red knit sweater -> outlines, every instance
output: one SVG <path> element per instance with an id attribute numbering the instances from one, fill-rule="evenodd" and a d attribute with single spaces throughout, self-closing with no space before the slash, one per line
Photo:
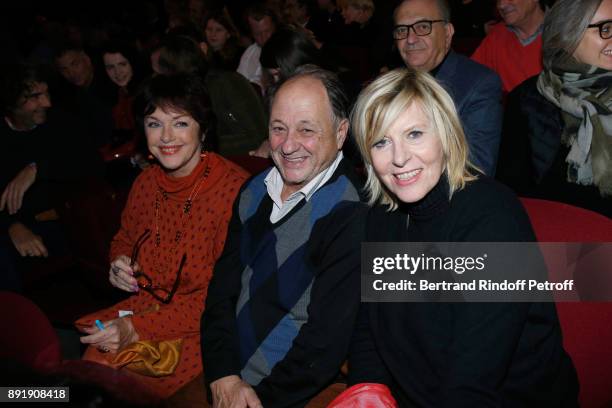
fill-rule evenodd
<path id="1" fill-rule="evenodd" d="M 205 296 L 214 265 L 223 248 L 234 201 L 241 186 L 248 174 L 238 166 L 213 153 L 208 153 L 190 175 L 180 178 L 168 177 L 158 165 L 146 170 L 135 181 L 122 215 L 121 228 L 112 241 L 110 256 L 111 261 L 120 255 L 131 256 L 133 245 L 146 228 L 151 230 L 151 236 L 142 246 L 137 260 L 142 269 L 152 279 L 153 285 L 162 287 L 170 291 L 175 281 L 182 254 L 187 256 L 181 275 L 179 287 L 170 304 L 166 305 L 156 300 L 146 291 L 141 289 L 131 297 L 111 307 L 81 318 L 76 324 L 92 325 L 95 319 L 108 320 L 117 318 L 119 309 L 134 311 L 132 322 L 141 340 L 167 340 L 183 338 L 181 360 L 173 375 L 158 378 L 137 376 L 163 399 L 171 395 L 202 372 L 200 352 L 200 320 L 204 307 Z M 191 209 L 191 219 L 186 221 L 182 210 L 185 202 L 204 173 L 208 165 L 211 171 L 204 180 Z M 113 355 L 103 355 L 91 346 L 83 357 L 97 361 L 112 359 Z M 158 220 L 155 215 L 155 204 L 159 186 L 167 192 L 167 200 L 161 199 Z M 156 224 L 160 232 L 160 247 L 155 246 L 155 236 Z M 181 230 L 182 238 L 178 246 L 174 240 L 177 230 Z"/>
<path id="2" fill-rule="evenodd" d="M 541 54 L 542 42 L 541 34 L 528 45 L 523 46 L 514 33 L 509 30 L 503 22 L 494 26 L 470 58 L 492 69 L 501 77 L 504 93 L 508 93 L 515 87 L 528 78 L 538 74 L 542 71 L 542 58 Z"/>

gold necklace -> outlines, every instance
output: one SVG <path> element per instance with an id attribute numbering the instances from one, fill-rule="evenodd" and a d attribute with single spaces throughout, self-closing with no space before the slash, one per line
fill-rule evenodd
<path id="1" fill-rule="evenodd" d="M 190 194 L 184 204 L 181 214 L 181 227 L 176 231 L 174 239 L 174 244 L 170 253 L 174 253 L 183 236 L 185 227 L 191 218 L 191 209 L 194 201 L 197 197 L 204 182 L 210 174 L 211 169 L 208 163 L 203 174 L 198 182 L 194 186 Z M 156 248 L 159 248 L 161 243 L 161 238 L 159 228 L 159 214 L 161 206 L 161 202 L 167 202 L 168 198 L 168 193 L 159 186 L 156 193 L 155 206 L 155 244 Z"/>

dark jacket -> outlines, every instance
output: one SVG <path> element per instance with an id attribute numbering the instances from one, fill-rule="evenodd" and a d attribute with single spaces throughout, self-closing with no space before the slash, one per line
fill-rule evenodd
<path id="1" fill-rule="evenodd" d="M 612 218 L 612 197 L 603 198 L 595 186 L 586 186 L 568 182 L 566 158 L 570 148 L 560 143 L 564 126 L 560 109 L 543 97 L 537 89 L 537 75 L 525 81 L 508 94 L 499 159 L 496 178 L 513 189 L 518 195 L 562 202 L 595 211 Z"/>
<path id="2" fill-rule="evenodd" d="M 388 384 L 401 407 L 556 407 L 577 406 L 577 379 L 572 363 L 562 347 L 561 332 L 554 303 L 363 303 L 351 348 L 349 383 L 376 382 Z M 386 212 L 386 208 L 376 207 L 370 211 L 367 221 L 367 240 L 371 242 L 405 241 L 414 242 L 521 242 L 535 239 L 527 216 L 517 198 L 506 188 L 485 176 L 459 191 L 448 202 L 448 185 L 444 179 L 419 203 L 403 206 L 395 212 Z M 410 217 L 406 228 L 406 215 Z"/>
<path id="3" fill-rule="evenodd" d="M 494 71 L 462 55 L 450 51 L 435 72 L 436 79 L 445 87 L 453 99 L 464 128 L 470 150 L 470 160 L 488 175 L 493 177 L 496 167 L 501 133 L 503 109 L 502 104 L 502 87 L 500 78 Z"/>
<path id="4" fill-rule="evenodd" d="M 217 151 L 224 156 L 247 154 L 251 150 L 256 149 L 268 135 L 267 117 L 261 99 L 252 86 L 245 78 L 236 72 L 214 69 L 209 69 L 205 79 L 216 121 L 215 132 Z"/>

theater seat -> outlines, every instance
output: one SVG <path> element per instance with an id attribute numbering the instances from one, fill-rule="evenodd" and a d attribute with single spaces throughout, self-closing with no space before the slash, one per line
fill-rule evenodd
<path id="1" fill-rule="evenodd" d="M 609 370 L 612 366 L 612 303 L 596 302 L 567 302 L 556 304 L 563 333 L 564 347 L 571 356 L 577 371 L 580 383 L 580 403 L 583 408 L 591 408 L 612 407 L 612 374 Z M 612 242 L 612 220 L 599 214 L 569 205 L 540 199 L 521 198 L 521 200 L 528 213 L 538 241 L 543 242 Z"/>
<path id="2" fill-rule="evenodd" d="M 92 386 L 103 391 L 118 401 L 132 405 L 154 406 L 160 402 L 154 393 L 130 375 L 107 366 L 84 360 L 63 360 L 58 336 L 45 314 L 30 300 L 18 294 L 10 292 L 0 291 L 0 303 L 2 310 L 0 317 L 0 360 L 12 361 L 32 371 L 32 375 L 42 375 L 36 379 L 48 378 L 50 385 L 57 384 L 59 378 L 63 384 L 79 384 Z"/>
<path id="3" fill-rule="evenodd" d="M 2 334 L 0 338 L 0 359 L 9 359 L 32 369 L 37 372 L 47 373 L 61 362 L 61 349 L 58 337 L 44 313 L 32 302 L 23 296 L 10 292 L 1 291 L 0 296 L 0 304 L 2 308 L 0 315 L 0 330 Z"/>

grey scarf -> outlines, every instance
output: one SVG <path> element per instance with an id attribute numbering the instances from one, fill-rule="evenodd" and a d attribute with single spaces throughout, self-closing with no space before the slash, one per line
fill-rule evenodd
<path id="1" fill-rule="evenodd" d="M 596 185 L 602 196 L 612 196 L 612 72 L 595 67 L 579 63 L 573 59 L 568 60 L 542 72 L 538 79 L 538 90 L 545 98 L 561 109 L 565 126 L 562 136 L 562 143 L 571 148 L 566 160 L 568 164 L 567 181 L 585 185 Z"/>

